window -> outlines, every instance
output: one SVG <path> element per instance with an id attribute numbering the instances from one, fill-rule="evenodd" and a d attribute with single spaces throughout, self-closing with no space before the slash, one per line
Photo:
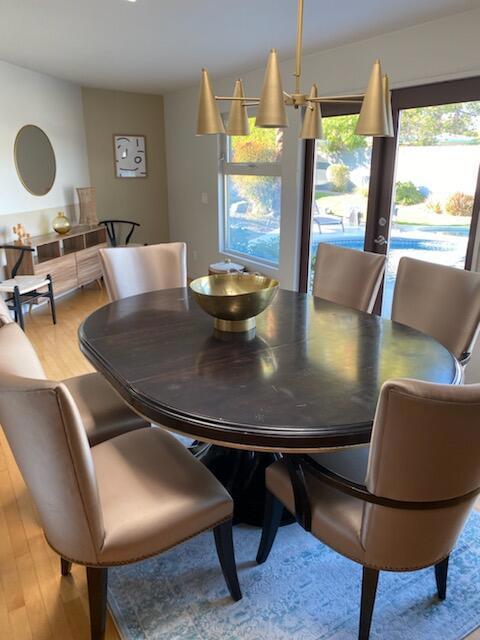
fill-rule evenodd
<path id="1" fill-rule="evenodd" d="M 253 260 L 279 266 L 281 194 L 281 161 L 283 142 L 283 132 L 278 129 L 255 128 L 254 124 L 255 118 L 250 118 L 251 135 L 247 136 L 224 137 L 220 168 L 222 180 L 221 209 L 223 219 L 222 250 L 228 253 L 246 256 Z"/>

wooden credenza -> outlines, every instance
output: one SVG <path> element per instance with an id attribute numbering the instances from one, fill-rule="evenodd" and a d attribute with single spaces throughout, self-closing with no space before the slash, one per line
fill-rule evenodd
<path id="1" fill-rule="evenodd" d="M 74 227 L 64 236 L 54 233 L 38 236 L 32 238 L 31 246 L 35 249 L 35 253 L 25 253 L 18 275 L 52 275 L 55 296 L 102 278 L 103 274 L 99 254 L 99 249 L 107 246 L 106 228 L 102 226 L 79 225 Z M 6 250 L 7 258 L 7 267 L 9 274 L 19 256 L 18 252 L 12 249 Z"/>

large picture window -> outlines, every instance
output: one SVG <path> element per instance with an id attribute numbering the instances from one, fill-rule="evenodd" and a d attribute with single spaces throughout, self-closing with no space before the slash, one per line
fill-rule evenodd
<path id="1" fill-rule="evenodd" d="M 247 257 L 254 261 L 264 262 L 275 266 L 279 265 L 281 200 L 281 162 L 283 142 L 283 131 L 276 129 L 255 128 L 254 124 L 255 118 L 250 118 L 251 135 L 245 136 L 223 137 L 220 166 L 222 180 L 221 209 L 223 221 L 222 247 L 223 252 Z"/>

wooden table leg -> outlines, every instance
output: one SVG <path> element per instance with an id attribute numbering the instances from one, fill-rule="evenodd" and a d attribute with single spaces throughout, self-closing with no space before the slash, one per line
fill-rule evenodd
<path id="1" fill-rule="evenodd" d="M 216 445 L 203 446 L 198 448 L 196 457 L 204 463 L 227 489 L 234 500 L 234 523 L 244 523 L 262 528 L 266 500 L 265 469 L 279 458 L 278 454 L 272 453 L 255 452 L 221 447 Z M 294 522 L 295 518 L 285 510 L 280 526 Z"/>

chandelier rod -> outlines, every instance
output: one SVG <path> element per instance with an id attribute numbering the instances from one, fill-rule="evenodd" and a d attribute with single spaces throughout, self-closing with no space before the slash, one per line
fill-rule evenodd
<path id="1" fill-rule="evenodd" d="M 295 93 L 300 95 L 301 89 L 301 65 L 302 49 L 303 27 L 304 4 L 304 0 L 298 0 L 297 30 L 296 53 L 295 76 Z"/>

